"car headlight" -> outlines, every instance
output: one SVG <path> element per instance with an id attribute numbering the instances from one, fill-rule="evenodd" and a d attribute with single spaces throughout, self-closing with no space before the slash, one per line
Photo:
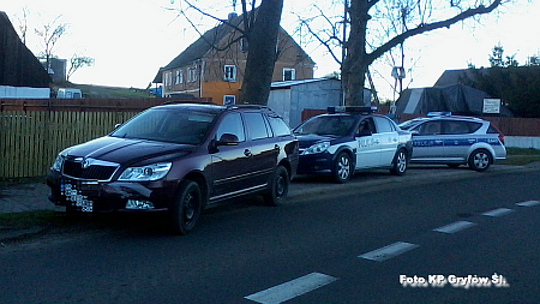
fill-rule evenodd
<path id="1" fill-rule="evenodd" d="M 167 163 L 161 163 L 153 164 L 145 166 L 137 167 L 130 167 L 124 170 L 118 179 L 120 181 L 152 181 L 160 179 L 164 177 L 169 171 L 173 164 L 169 162 Z"/>
<path id="2" fill-rule="evenodd" d="M 51 170 L 58 172 L 60 172 L 63 164 L 64 162 L 65 157 L 61 154 L 59 154 L 55 160 L 52 166 L 51 165 Z"/>
<path id="3" fill-rule="evenodd" d="M 330 145 L 330 142 L 319 142 L 321 143 L 317 143 L 304 150 L 305 151 L 301 154 L 307 155 L 308 154 L 315 154 L 322 153 L 326 151 Z"/>

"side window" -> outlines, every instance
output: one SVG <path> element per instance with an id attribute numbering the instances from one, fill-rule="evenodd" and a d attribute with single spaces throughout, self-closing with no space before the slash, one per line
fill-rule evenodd
<path id="1" fill-rule="evenodd" d="M 243 113 L 246 121 L 246 126 L 249 131 L 251 140 L 254 140 L 264 138 L 271 137 L 271 134 L 270 134 L 263 116 L 261 113 Z"/>
<path id="2" fill-rule="evenodd" d="M 358 133 L 360 133 L 363 131 L 371 131 L 372 133 L 376 133 L 376 131 L 373 119 L 371 118 L 367 118 L 362 121 L 361 122 L 358 129 Z"/>
<path id="3" fill-rule="evenodd" d="M 377 128 L 378 133 L 390 132 L 394 132 L 396 130 L 395 129 L 391 121 L 383 117 L 374 117 L 374 118 Z"/>
<path id="4" fill-rule="evenodd" d="M 287 136 L 291 135 L 291 131 L 287 124 L 283 121 L 283 119 L 277 116 L 270 115 L 268 116 L 270 124 L 270 125 L 276 137 L 283 136 Z"/>
<path id="5" fill-rule="evenodd" d="M 472 133 L 476 132 L 477 130 L 481 128 L 482 124 L 480 123 L 472 122 L 468 122 L 469 132 Z"/>
<path id="6" fill-rule="evenodd" d="M 457 121 L 447 121 L 444 123 L 443 134 L 449 134 L 447 135 L 456 134 L 466 134 L 471 133 L 469 126 L 467 122 Z"/>
<path id="7" fill-rule="evenodd" d="M 433 122 L 427 122 L 423 124 L 420 125 L 417 129 L 419 133 L 419 135 L 437 135 L 441 134 L 441 122 L 435 121 L 431 121 Z"/>
<path id="8" fill-rule="evenodd" d="M 240 142 L 245 141 L 245 135 L 244 126 L 241 117 L 240 113 L 231 113 L 226 115 L 221 122 L 216 133 L 216 138 L 219 140 L 224 133 L 232 134 L 237 136 Z"/>

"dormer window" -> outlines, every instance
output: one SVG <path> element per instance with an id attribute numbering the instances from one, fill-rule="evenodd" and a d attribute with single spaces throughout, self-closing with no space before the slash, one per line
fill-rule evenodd
<path id="1" fill-rule="evenodd" d="M 283 81 L 286 81 L 295 80 L 295 69 L 288 68 L 284 68 L 283 71 Z"/>
<path id="2" fill-rule="evenodd" d="M 236 80 L 236 66 L 234 65 L 225 65 L 224 68 L 224 81 L 235 82 Z"/>

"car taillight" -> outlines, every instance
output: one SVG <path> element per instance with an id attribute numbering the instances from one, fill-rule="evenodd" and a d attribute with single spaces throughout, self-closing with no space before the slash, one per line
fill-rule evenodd
<path id="1" fill-rule="evenodd" d="M 491 126 L 492 128 L 498 132 L 498 138 L 503 145 L 504 145 L 504 135 L 499 129 L 492 125 Z"/>

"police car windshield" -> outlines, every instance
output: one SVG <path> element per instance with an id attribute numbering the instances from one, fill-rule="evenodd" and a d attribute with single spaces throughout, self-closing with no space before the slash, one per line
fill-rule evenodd
<path id="1" fill-rule="evenodd" d="M 398 125 L 402 130 L 408 130 L 425 120 L 427 119 L 425 118 L 416 118 L 418 119 L 414 119 L 406 121 Z"/>
<path id="2" fill-rule="evenodd" d="M 318 116 L 310 119 L 296 128 L 293 133 L 296 135 L 326 135 L 338 137 L 345 136 L 349 133 L 353 126 L 355 122 L 355 117 L 351 116 L 344 116 L 340 115 L 338 116 Z"/>

